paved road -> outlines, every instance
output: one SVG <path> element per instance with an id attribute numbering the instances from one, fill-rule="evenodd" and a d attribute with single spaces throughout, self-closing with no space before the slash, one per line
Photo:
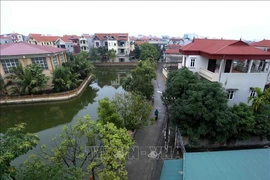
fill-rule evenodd
<path id="1" fill-rule="evenodd" d="M 154 158 L 157 154 L 154 152 L 160 153 L 160 147 L 156 147 L 163 144 L 162 141 L 162 131 L 164 127 L 165 121 L 164 123 L 165 110 L 161 100 L 161 95 L 159 92 L 165 91 L 165 78 L 162 73 L 162 65 L 160 62 L 156 71 L 157 75 L 157 79 L 154 81 L 154 85 L 155 93 L 154 91 L 155 100 L 151 114 L 153 118 L 155 109 L 159 109 L 159 118 L 152 126 L 149 122 L 149 125 L 144 127 L 136 132 L 134 139 L 135 139 L 135 143 L 134 147 L 129 156 L 129 160 L 127 161 L 128 179 L 131 180 L 157 180 L 159 176 L 161 165 L 161 158 L 155 159 Z M 160 155 L 163 156 L 163 153 Z"/>

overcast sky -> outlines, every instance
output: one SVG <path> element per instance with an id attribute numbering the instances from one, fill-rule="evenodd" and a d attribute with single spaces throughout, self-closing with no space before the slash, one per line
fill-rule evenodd
<path id="1" fill-rule="evenodd" d="M 218 2 L 204 1 L 200 2 L 192 1 L 187 2 L 181 1 L 129 1 L 38 1 L 34 2 L 28 1 L 1 1 L 1 34 L 16 32 L 26 35 L 30 33 L 36 33 L 57 35 L 90 33 L 88 34 L 101 33 L 128 33 L 131 35 L 136 35 L 141 34 L 162 36 L 160 35 L 178 36 L 182 37 L 186 33 L 195 33 L 201 36 L 206 36 L 219 38 L 246 39 L 251 40 L 270 39 L 270 13 L 269 9 L 270 5 L 270 1 L 241 1 L 237 2 L 233 1 L 216 1 Z"/>

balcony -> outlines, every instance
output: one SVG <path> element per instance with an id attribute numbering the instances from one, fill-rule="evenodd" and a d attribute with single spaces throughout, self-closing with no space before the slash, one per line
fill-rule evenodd
<path id="1" fill-rule="evenodd" d="M 214 73 L 205 69 L 201 68 L 200 67 L 199 75 L 210 81 L 214 82 L 215 81 L 219 81 L 219 73 Z"/>
<path id="2" fill-rule="evenodd" d="M 178 69 L 181 69 L 183 67 L 182 62 L 180 63 L 178 63 Z"/>

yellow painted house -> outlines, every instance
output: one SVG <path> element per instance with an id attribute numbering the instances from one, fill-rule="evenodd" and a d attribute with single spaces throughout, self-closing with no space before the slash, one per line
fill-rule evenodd
<path id="1" fill-rule="evenodd" d="M 24 67 L 32 63 L 39 64 L 43 69 L 43 73 L 52 78 L 52 74 L 57 67 L 63 65 L 61 64 L 67 61 L 66 53 L 66 49 L 52 47 L 48 46 L 37 45 L 21 42 L 18 43 L 12 43 L 0 45 L 0 73 L 1 77 L 5 77 L 11 73 L 11 68 L 13 67 L 17 67 L 19 63 L 20 62 Z M 49 84 L 52 81 L 50 80 Z"/>

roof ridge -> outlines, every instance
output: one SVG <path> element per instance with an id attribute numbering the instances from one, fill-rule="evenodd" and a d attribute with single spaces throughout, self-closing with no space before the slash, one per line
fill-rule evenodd
<path id="1" fill-rule="evenodd" d="M 230 44 L 225 45 L 225 46 L 215 51 L 216 54 L 218 52 L 233 44 L 237 42 L 240 42 L 242 40 L 234 40 L 237 41 Z"/>

